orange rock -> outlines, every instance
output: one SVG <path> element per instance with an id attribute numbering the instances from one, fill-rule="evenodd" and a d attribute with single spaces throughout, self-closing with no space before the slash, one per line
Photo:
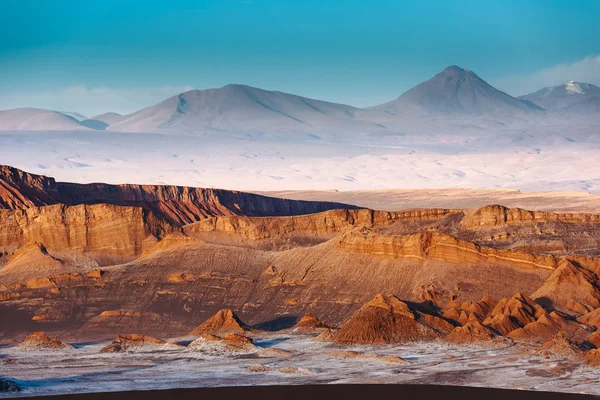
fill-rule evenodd
<path id="1" fill-rule="evenodd" d="M 496 336 L 492 330 L 477 321 L 469 321 L 465 325 L 457 327 L 448 335 L 444 339 L 449 342 L 459 344 L 471 344 L 473 343 L 490 341 Z"/>
<path id="2" fill-rule="evenodd" d="M 481 322 L 485 319 L 496 305 L 498 302 L 487 296 L 478 301 L 469 301 L 463 302 L 453 301 L 446 304 L 443 309 L 443 316 L 458 322 L 459 324 L 463 325 L 472 320 L 475 320 Z"/>
<path id="3" fill-rule="evenodd" d="M 162 346 L 169 344 L 162 340 L 153 337 L 134 334 L 130 335 L 118 335 L 111 343 L 100 350 L 101 353 L 121 352 L 138 348 Z"/>
<path id="4" fill-rule="evenodd" d="M 515 329 L 507 335 L 514 338 L 546 338 L 555 335 L 561 331 L 572 332 L 576 331 L 579 327 L 578 324 L 565 318 L 565 317 L 553 311 L 548 314 L 541 315 L 537 320 L 525 325 L 521 328 Z"/>
<path id="5" fill-rule="evenodd" d="M 246 349 L 253 348 L 253 342 L 250 338 L 240 335 L 233 333 L 227 333 L 221 338 L 222 342 L 228 346 L 239 349 Z"/>
<path id="6" fill-rule="evenodd" d="M 562 333 L 558 333 L 543 343 L 539 348 L 541 352 L 545 355 L 552 356 L 558 355 L 573 358 L 579 358 L 581 353 L 581 347 L 577 343 L 572 340 L 568 338 Z"/>
<path id="7" fill-rule="evenodd" d="M 528 324 L 537 320 L 542 315 L 547 312 L 530 298 L 520 293 L 518 293 L 509 299 L 501 299 L 483 322 L 482 323 L 501 335 L 505 335 L 516 329 L 521 328 Z"/>
<path id="8" fill-rule="evenodd" d="M 63 343 L 57 338 L 50 338 L 46 333 L 42 332 L 35 332 L 27 336 L 25 340 L 17 346 L 17 348 L 29 350 L 54 350 L 67 348 L 71 347 Z"/>
<path id="9" fill-rule="evenodd" d="M 204 333 L 209 333 L 215 335 L 221 335 L 229 333 L 244 334 L 249 330 L 249 327 L 242 322 L 232 310 L 228 309 L 222 309 L 214 315 L 190 332 L 190 335 L 198 336 Z"/>
<path id="10" fill-rule="evenodd" d="M 559 306 L 569 306 L 576 311 L 585 313 L 588 309 L 592 309 L 600 307 L 600 291 L 597 284 L 597 278 L 594 273 L 578 264 L 568 260 L 560 260 L 558 267 L 537 291 L 532 296 L 533 299 L 542 299 L 545 301 L 550 301 L 554 307 Z"/>
<path id="11" fill-rule="evenodd" d="M 379 344 L 414 341 L 434 338 L 439 335 L 432 327 L 418 320 L 407 304 L 395 297 L 378 294 L 374 299 L 363 306 L 342 325 L 338 331 L 333 334 L 332 340 L 339 343 L 356 344 Z"/>
<path id="12" fill-rule="evenodd" d="M 304 333 L 321 332 L 328 327 L 324 324 L 315 316 L 311 313 L 306 313 L 298 321 L 292 329 L 295 333 Z"/>
<path id="13" fill-rule="evenodd" d="M 594 349 L 587 351 L 584 356 L 584 358 L 587 364 L 594 367 L 600 367 L 600 349 Z"/>
<path id="14" fill-rule="evenodd" d="M 513 224 L 521 224 L 531 222 L 545 222 L 552 221 L 588 223 L 591 222 L 600 222 L 600 215 L 595 214 L 573 213 L 566 213 L 560 214 L 548 212 L 536 211 L 530 211 L 517 208 L 509 208 L 499 205 L 489 205 L 480 208 L 472 214 L 465 217 L 461 222 L 462 226 L 468 228 L 495 227 Z"/>

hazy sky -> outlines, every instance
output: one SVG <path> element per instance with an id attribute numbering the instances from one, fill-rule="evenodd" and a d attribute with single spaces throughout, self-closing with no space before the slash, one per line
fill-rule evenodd
<path id="1" fill-rule="evenodd" d="M 535 1 L 511 0 L 486 1 L 476 0 L 402 1 L 354 0 L 209 0 L 135 1 L 1 0 L 0 9 L 0 109 L 29 106 L 81 112 L 89 116 L 106 111 L 130 112 L 191 88 L 201 89 L 239 83 L 359 106 L 368 106 L 391 100 L 406 90 L 452 64 L 473 70 L 484 79 L 515 96 L 571 79 L 600 84 L 600 0 Z"/>

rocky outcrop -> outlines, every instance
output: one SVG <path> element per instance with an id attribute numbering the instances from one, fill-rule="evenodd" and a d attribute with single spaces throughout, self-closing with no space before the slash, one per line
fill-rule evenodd
<path id="1" fill-rule="evenodd" d="M 494 308 L 489 315 L 483 322 L 484 325 L 501 335 L 506 335 L 515 330 L 535 321 L 547 312 L 530 298 L 520 293 L 518 293 L 509 299 L 501 299 Z"/>
<path id="2" fill-rule="evenodd" d="M 134 334 L 129 335 L 119 335 L 109 344 L 100 350 L 101 353 L 109 353 L 130 351 L 139 350 L 155 350 L 158 348 L 163 348 L 167 347 L 172 348 L 181 347 L 172 343 L 168 343 L 162 340 L 153 337 Z"/>
<path id="3" fill-rule="evenodd" d="M 184 231 L 189 235 L 200 235 L 211 232 L 234 233 L 247 240 L 256 240 L 265 239 L 277 235 L 284 235 L 294 233 L 321 234 L 330 234 L 339 232 L 349 227 L 374 227 L 387 226 L 400 221 L 420 221 L 440 218 L 447 215 L 458 213 L 458 210 L 438 209 L 416 210 L 392 212 L 380 211 L 365 209 L 340 209 L 327 211 L 315 214 L 294 216 L 287 218 L 252 218 L 241 216 L 217 217 L 207 219 L 185 226 Z"/>
<path id="4" fill-rule="evenodd" d="M 159 237 L 174 230 L 168 223 L 151 212 L 138 207 L 124 207 L 105 204 L 70 206 L 60 205 L 28 208 L 24 210 L 0 210 L 0 250 L 9 251 L 30 243 L 39 242 L 48 249 L 57 249 L 96 253 L 106 256 L 137 257 L 143 252 L 145 239 Z"/>
<path id="5" fill-rule="evenodd" d="M 71 347 L 63 343 L 57 338 L 53 338 L 49 337 L 46 333 L 42 332 L 34 332 L 25 338 L 23 342 L 15 347 L 22 350 L 58 350 L 63 349 Z"/>
<path id="6" fill-rule="evenodd" d="M 541 339 L 548 338 L 560 332 L 564 332 L 567 336 L 574 336 L 581 329 L 581 333 L 585 333 L 576 322 L 575 322 L 566 318 L 562 315 L 552 311 L 552 312 L 540 315 L 537 320 L 524 325 L 522 328 L 518 328 L 508 333 L 508 336 L 515 338 L 528 339 L 532 338 Z"/>
<path id="7" fill-rule="evenodd" d="M 54 179 L 39 175 L 31 174 L 15 168 L 3 165 L 0 165 L 0 209 L 7 209 L 14 210 L 60 203 L 64 203 L 65 200 L 60 193 Z"/>
<path id="8" fill-rule="evenodd" d="M 51 178 L 30 174 L 8 166 L 0 166 L 0 208 L 15 210 L 60 203 L 68 205 L 93 204 L 107 204 L 119 206 L 135 206 L 151 212 L 177 226 L 191 223 L 208 217 L 237 215 L 256 216 L 283 216 L 315 213 L 333 209 L 352 209 L 357 207 L 340 203 L 301 201 L 282 199 L 235 191 L 174 186 L 124 184 L 119 186 L 100 183 L 87 184 L 65 183 L 56 182 Z"/>
<path id="9" fill-rule="evenodd" d="M 218 354 L 227 353 L 252 353 L 259 350 L 253 343 L 252 339 L 244 336 L 233 333 L 227 333 L 220 337 L 206 333 L 202 333 L 200 337 L 189 344 L 187 349 L 208 353 L 214 353 Z"/>
<path id="10" fill-rule="evenodd" d="M 592 367 L 600 367 L 600 349 L 594 349 L 587 351 L 584 356 L 584 358 L 587 364 Z"/>
<path id="11" fill-rule="evenodd" d="M 231 309 L 222 309 L 214 315 L 190 332 L 190 335 L 195 336 L 199 336 L 203 334 L 220 335 L 230 334 L 229 333 L 242 335 L 248 331 L 249 327 L 243 323 Z"/>
<path id="12" fill-rule="evenodd" d="M 481 322 L 488 316 L 497 303 L 496 301 L 488 296 L 486 296 L 479 301 L 465 301 L 467 302 L 453 301 L 449 302 L 443 306 L 443 315 L 445 318 L 453 320 L 462 325 L 463 325 L 470 321 Z"/>
<path id="13" fill-rule="evenodd" d="M 380 344 L 404 342 L 433 339 L 439 336 L 439 332 L 428 323 L 423 316 L 412 311 L 406 303 L 393 296 L 378 294 L 375 298 L 363 306 L 344 323 L 332 336 L 333 342 L 348 344 Z"/>
<path id="14" fill-rule="evenodd" d="M 489 341 L 495 338 L 496 336 L 493 331 L 476 320 L 473 320 L 466 323 L 462 326 L 457 327 L 448 334 L 444 339 L 450 343 L 461 344 L 470 344 Z"/>
<path id="15" fill-rule="evenodd" d="M 561 356 L 570 358 L 575 359 L 580 359 L 582 350 L 578 344 L 565 336 L 564 334 L 558 333 L 540 345 L 539 350 L 546 356 Z"/>
<path id="16" fill-rule="evenodd" d="M 544 283 L 532 296 L 533 299 L 547 303 L 549 307 L 556 307 L 560 306 L 572 309 L 576 312 L 587 309 L 594 309 L 600 307 L 600 288 L 598 285 L 598 278 L 594 272 L 584 268 L 576 262 L 564 259 L 560 262 L 558 267 Z"/>
<path id="17" fill-rule="evenodd" d="M 471 229 L 496 227 L 515 224 L 519 224 L 535 222 L 546 222 L 553 221 L 583 223 L 596 223 L 600 222 L 600 214 L 570 213 L 554 213 L 538 211 L 530 211 L 517 208 L 509 208 L 499 205 L 489 205 L 481 208 L 469 215 L 465 216 L 460 224 L 465 228 Z"/>
<path id="18" fill-rule="evenodd" d="M 552 270 L 556 268 L 558 264 L 557 258 L 551 255 L 529 253 L 495 249 L 490 247 L 480 246 L 468 241 L 460 240 L 450 235 L 436 232 L 423 232 L 407 235 L 381 235 L 369 230 L 348 232 L 338 243 L 338 248 L 357 253 L 396 258 L 410 258 L 420 260 L 437 260 L 456 264 L 463 263 L 503 263 L 515 265 L 527 268 L 539 268 Z"/>
<path id="19" fill-rule="evenodd" d="M 304 334 L 309 333 L 321 332 L 329 327 L 321 322 L 318 318 L 311 313 L 305 313 L 292 328 L 292 332 Z"/>
<path id="20" fill-rule="evenodd" d="M 583 324 L 585 324 L 596 327 L 598 329 L 600 329 L 600 308 L 597 308 L 577 318 L 577 321 Z"/>

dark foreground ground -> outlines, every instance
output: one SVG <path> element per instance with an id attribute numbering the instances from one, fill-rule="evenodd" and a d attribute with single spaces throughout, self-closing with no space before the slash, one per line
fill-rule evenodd
<path id="1" fill-rule="evenodd" d="M 67 400 L 158 400 L 175 399 L 179 400 L 194 399 L 214 399 L 225 400 L 229 399 L 244 400 L 258 399 L 263 400 L 315 400 L 324 399 L 331 400 L 386 399 L 451 400 L 455 399 L 466 400 L 494 400 L 499 399 L 522 400 L 545 400 L 596 399 L 600 396 L 545 392 L 450 386 L 422 385 L 381 385 L 337 384 L 333 385 L 274 386 L 230 387 L 162 390 L 97 393 L 33 397 L 26 397 L 30 399 Z"/>

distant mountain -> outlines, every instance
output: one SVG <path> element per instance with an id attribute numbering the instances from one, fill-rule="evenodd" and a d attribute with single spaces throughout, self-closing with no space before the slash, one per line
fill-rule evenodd
<path id="1" fill-rule="evenodd" d="M 192 90 L 170 98 L 155 105 L 125 116 L 121 121 L 110 125 L 109 130 L 137 132 L 175 131 L 193 133 L 218 132 L 240 132 L 246 134 L 268 134 L 286 132 L 301 132 L 317 135 L 324 133 L 349 132 L 380 130 L 380 126 L 363 118 L 365 111 L 351 106 L 316 100 L 276 91 L 268 91 L 244 85 L 228 85 L 217 89 Z"/>
<path id="2" fill-rule="evenodd" d="M 400 134 L 427 134 L 439 132 L 463 132 L 467 129 L 477 130 L 523 123 L 540 124 L 538 117 L 548 115 L 545 110 L 600 115 L 600 87 L 571 81 L 559 86 L 544 89 L 528 95 L 515 98 L 491 86 L 471 71 L 455 66 L 450 66 L 428 80 L 419 84 L 392 101 L 374 107 L 360 108 L 308 98 L 282 92 L 265 90 L 244 85 L 234 84 L 215 89 L 193 90 L 171 97 L 159 103 L 127 115 L 108 112 L 88 119 L 81 114 L 29 108 L 0 111 L 0 130 L 46 130 L 50 131 L 105 130 L 109 131 L 190 134 L 194 135 L 230 133 L 236 136 L 323 139 L 334 140 L 338 138 L 377 137 Z M 554 117 L 569 119 L 564 115 L 552 113 Z"/>
<path id="3" fill-rule="evenodd" d="M 60 112 L 62 114 L 72 117 L 78 120 L 79 121 L 83 121 L 88 119 L 87 117 L 79 113 L 75 112 L 57 111 Z"/>
<path id="4" fill-rule="evenodd" d="M 557 111 L 579 113 L 596 113 L 600 112 L 600 87 L 587 83 L 582 83 L 573 81 L 569 81 L 561 85 L 545 88 L 530 94 L 519 97 L 520 99 L 529 101 L 549 111 Z"/>
<path id="5" fill-rule="evenodd" d="M 419 113 L 427 115 L 451 115 L 455 114 L 480 115 L 485 114 L 494 116 L 528 114 L 542 112 L 541 108 L 533 104 L 519 100 L 493 87 L 477 76 L 474 72 L 455 66 L 449 66 L 429 80 L 423 82 L 404 93 L 395 100 L 370 108 L 396 114 L 410 114 Z"/>
<path id="6" fill-rule="evenodd" d="M 88 128 L 77 119 L 69 115 L 55 111 L 32 108 L 21 108 L 15 109 L 0 111 L 0 130 L 66 130 L 87 130 Z"/>
<path id="7" fill-rule="evenodd" d="M 107 112 L 90 118 L 90 120 L 93 120 L 103 122 L 107 124 L 108 125 L 112 125 L 117 123 L 121 121 L 125 118 L 123 115 L 113 112 Z"/>

